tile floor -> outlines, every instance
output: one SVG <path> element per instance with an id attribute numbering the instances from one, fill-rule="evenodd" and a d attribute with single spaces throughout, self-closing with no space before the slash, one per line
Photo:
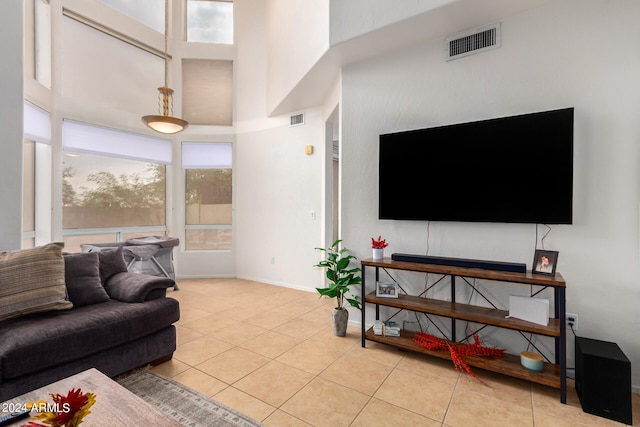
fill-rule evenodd
<path id="1" fill-rule="evenodd" d="M 347 336 L 342 338 L 333 336 L 329 312 L 333 304 L 331 300 L 318 298 L 318 294 L 240 279 L 189 279 L 178 281 L 180 290 L 168 294 L 181 302 L 181 318 L 177 325 L 178 347 L 173 359 L 152 369 L 250 416 L 268 426 L 447 426 L 451 427 L 508 426 L 618 426 L 622 424 L 583 412 L 570 379 L 567 405 L 559 403 L 559 391 L 479 370 L 473 371 L 484 380 L 482 384 L 454 370 L 450 362 L 399 350 L 369 341 L 364 349 L 360 343 L 360 329 L 350 327 Z M 634 425 L 640 425 L 640 396 L 633 394 Z"/>

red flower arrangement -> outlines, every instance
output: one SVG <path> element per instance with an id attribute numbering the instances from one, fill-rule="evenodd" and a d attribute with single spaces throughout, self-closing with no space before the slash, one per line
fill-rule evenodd
<path id="1" fill-rule="evenodd" d="M 81 389 L 71 389 L 66 396 L 58 394 L 50 394 L 54 402 L 53 405 L 47 404 L 43 401 L 31 402 L 27 406 L 32 408 L 32 410 L 44 407 L 50 410 L 55 409 L 54 411 L 43 411 L 30 418 L 30 422 L 21 427 L 41 427 L 45 426 L 58 427 L 77 427 L 90 412 L 89 408 L 95 403 L 96 395 L 93 393 L 82 393 Z"/>
<path id="2" fill-rule="evenodd" d="M 456 370 L 459 370 L 470 375 L 481 383 L 483 382 L 471 371 L 471 369 L 462 357 L 462 355 L 476 357 L 500 357 L 506 353 L 504 349 L 495 348 L 486 346 L 483 340 L 481 340 L 475 332 L 471 332 L 475 343 L 471 344 L 454 343 L 427 333 L 421 332 L 417 332 L 413 340 L 417 344 L 430 350 L 442 350 L 450 352 L 452 361 Z"/>
<path id="3" fill-rule="evenodd" d="M 386 242 L 386 240 L 381 238 L 381 236 L 379 236 L 377 240 L 372 237 L 371 239 L 372 243 L 372 248 L 375 249 L 383 249 L 387 247 L 388 245 Z"/>

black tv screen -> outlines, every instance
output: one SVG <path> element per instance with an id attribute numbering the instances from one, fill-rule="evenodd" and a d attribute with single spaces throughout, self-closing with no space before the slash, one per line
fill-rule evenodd
<path id="1" fill-rule="evenodd" d="M 573 128 L 574 108 L 557 110 L 379 135 L 379 219 L 558 224 L 572 224 L 573 162 Z"/>

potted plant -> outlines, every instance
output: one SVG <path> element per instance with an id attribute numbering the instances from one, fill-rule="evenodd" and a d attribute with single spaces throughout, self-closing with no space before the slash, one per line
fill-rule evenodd
<path id="1" fill-rule="evenodd" d="M 382 239 L 380 235 L 377 240 L 372 237 L 371 239 L 372 243 L 372 250 L 373 254 L 372 255 L 374 260 L 380 260 L 384 258 L 384 249 L 389 245 L 386 241 L 386 239 Z"/>
<path id="2" fill-rule="evenodd" d="M 326 259 L 313 266 L 317 267 L 326 268 L 326 276 L 330 286 L 323 288 L 315 288 L 320 295 L 336 299 L 337 306 L 332 310 L 334 334 L 337 336 L 345 336 L 348 322 L 348 311 L 345 307 L 345 301 L 357 309 L 361 309 L 361 303 L 355 295 L 349 296 L 350 291 L 349 286 L 361 284 L 362 280 L 360 275 L 361 269 L 357 267 L 350 268 L 351 261 L 356 259 L 355 256 L 348 254 L 348 249 L 339 247 L 342 240 L 338 239 L 328 248 L 315 248 L 326 253 Z"/>

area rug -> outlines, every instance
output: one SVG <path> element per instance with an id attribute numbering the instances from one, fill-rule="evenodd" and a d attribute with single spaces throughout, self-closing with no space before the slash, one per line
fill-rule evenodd
<path id="1" fill-rule="evenodd" d="M 260 423 L 175 381 L 157 374 L 147 369 L 142 369 L 114 378 L 118 383 L 182 425 L 190 427 L 211 427 L 216 426 L 227 427 L 250 427 L 263 426 Z"/>

